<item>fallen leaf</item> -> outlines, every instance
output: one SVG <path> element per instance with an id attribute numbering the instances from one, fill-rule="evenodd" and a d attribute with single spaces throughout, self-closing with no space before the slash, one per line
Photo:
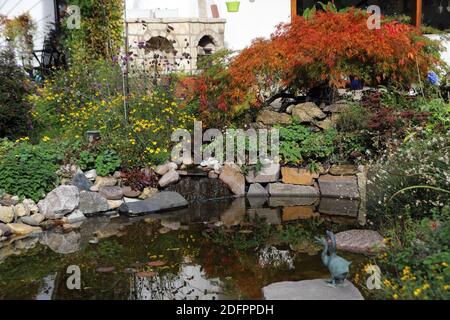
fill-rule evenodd
<path id="1" fill-rule="evenodd" d="M 155 276 L 156 274 L 155 272 L 147 271 L 144 271 L 136 273 L 137 278 L 138 277 L 145 278 L 150 278 Z"/>
<path id="2" fill-rule="evenodd" d="M 167 263 L 163 261 L 151 261 L 153 262 L 148 262 L 147 265 L 153 267 L 160 267 L 165 265 Z"/>

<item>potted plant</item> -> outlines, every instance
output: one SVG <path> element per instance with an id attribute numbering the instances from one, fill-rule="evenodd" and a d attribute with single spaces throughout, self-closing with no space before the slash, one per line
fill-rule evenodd
<path id="1" fill-rule="evenodd" d="M 240 1 L 227 1 L 226 4 L 228 13 L 229 12 L 238 12 L 239 10 L 240 5 Z"/>

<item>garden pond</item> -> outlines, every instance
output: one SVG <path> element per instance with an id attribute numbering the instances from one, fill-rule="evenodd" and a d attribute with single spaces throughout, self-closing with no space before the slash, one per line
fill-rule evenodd
<path id="1" fill-rule="evenodd" d="M 365 222 L 358 213 L 358 202 L 334 199 L 258 198 L 238 198 L 209 201 L 159 215 L 151 215 L 134 218 L 116 215 L 89 218 L 75 228 L 64 230 L 60 227 L 45 231 L 35 237 L 11 239 L 2 243 L 0 249 L 0 299 L 130 299 L 147 300 L 180 299 L 263 299 L 262 288 L 275 282 L 326 278 L 330 276 L 320 260 L 321 247 L 314 240 L 314 236 L 324 235 L 326 230 L 340 231 L 358 227 Z M 351 281 L 367 260 L 365 256 L 339 252 L 342 256 L 353 262 L 351 268 Z M 80 269 L 81 289 L 68 289 L 68 283 L 73 283 L 73 270 Z"/>

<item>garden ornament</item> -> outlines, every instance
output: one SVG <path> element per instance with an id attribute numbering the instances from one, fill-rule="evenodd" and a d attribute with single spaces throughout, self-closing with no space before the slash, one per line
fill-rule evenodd
<path id="1" fill-rule="evenodd" d="M 331 279 L 326 281 L 330 285 L 334 287 L 337 285 L 343 285 L 349 273 L 349 267 L 351 263 L 343 258 L 336 254 L 336 241 L 335 236 L 331 231 L 326 231 L 327 237 L 328 239 L 316 237 L 314 238 L 325 247 L 321 255 L 322 262 L 328 269 L 331 275 Z"/>

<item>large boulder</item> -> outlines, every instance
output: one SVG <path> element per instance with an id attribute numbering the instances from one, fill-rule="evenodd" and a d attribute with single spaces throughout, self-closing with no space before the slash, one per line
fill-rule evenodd
<path id="1" fill-rule="evenodd" d="M 43 214 L 48 218 L 53 219 L 62 216 L 71 212 L 78 206 L 80 199 L 80 194 L 79 189 L 75 186 L 71 186 L 66 185 L 58 187 L 52 191 L 42 200 L 38 203 L 39 211 Z"/>
<path id="2" fill-rule="evenodd" d="M 256 172 L 255 170 L 251 170 L 246 177 L 246 181 L 249 183 L 265 183 L 276 182 L 279 180 L 280 172 L 280 165 L 277 163 L 271 163 L 271 164 L 264 166 L 260 171 Z"/>
<path id="3" fill-rule="evenodd" d="M 158 183 L 161 188 L 163 188 L 175 183 L 179 181 L 180 179 L 179 173 L 177 171 L 173 170 L 170 170 L 162 176 Z"/>
<path id="4" fill-rule="evenodd" d="M 350 282 L 347 279 L 342 286 L 331 287 L 322 279 L 316 279 L 314 280 L 307 280 L 295 282 L 281 282 L 270 284 L 262 289 L 265 300 L 364 300 L 364 298 L 356 287 Z"/>
<path id="5" fill-rule="evenodd" d="M 271 196 L 275 196 L 281 197 L 279 196 L 296 197 L 318 197 L 319 195 L 318 190 L 311 186 L 304 186 L 288 184 L 278 183 L 273 183 L 266 186 L 267 190 Z"/>
<path id="6" fill-rule="evenodd" d="M 292 117 L 289 115 L 285 113 L 281 113 L 268 110 L 262 110 L 257 117 L 256 122 L 261 123 L 265 125 L 273 125 L 282 124 L 287 125 L 292 123 Z"/>
<path id="7" fill-rule="evenodd" d="M 173 162 L 170 162 L 163 164 L 156 167 L 155 171 L 158 175 L 162 176 L 166 174 L 168 172 L 172 170 L 176 170 L 178 167 L 179 166 L 175 163 Z"/>
<path id="8" fill-rule="evenodd" d="M 93 183 L 87 178 L 86 177 L 84 173 L 77 173 L 73 178 L 71 182 L 71 185 L 75 186 L 81 191 L 90 191 L 90 189 L 93 185 Z"/>
<path id="9" fill-rule="evenodd" d="M 342 198 L 359 199 L 360 195 L 359 195 L 357 179 L 355 176 L 342 176 L 322 175 L 318 181 L 321 194 L 323 197 Z"/>
<path id="10" fill-rule="evenodd" d="M 336 245 L 337 249 L 350 252 L 364 254 L 375 254 L 384 249 L 385 249 L 385 245 L 383 237 L 376 231 L 370 230 L 348 230 L 336 234 Z"/>
<path id="11" fill-rule="evenodd" d="M 97 213 L 105 212 L 109 210 L 109 206 L 106 198 L 95 192 L 81 191 L 80 196 L 79 206 L 78 208 L 83 214 L 87 215 L 91 215 Z"/>
<path id="12" fill-rule="evenodd" d="M 287 167 L 283 167 L 281 170 L 283 183 L 287 184 L 302 185 L 312 186 L 314 183 L 314 179 L 318 179 L 319 175 L 318 173 L 313 173 L 306 169 L 302 169 Z"/>
<path id="13" fill-rule="evenodd" d="M 292 107 L 292 114 L 293 118 L 295 118 L 301 123 L 311 123 L 316 121 L 317 120 L 322 120 L 326 118 L 326 115 L 315 103 L 311 102 L 305 102 L 307 103 L 302 103 Z"/>
<path id="14" fill-rule="evenodd" d="M 10 206 L 1 206 L 0 204 L 0 222 L 7 223 L 13 222 L 14 220 L 15 215 L 14 212 L 14 207 Z"/>
<path id="15" fill-rule="evenodd" d="M 177 192 L 168 191 L 164 191 L 156 194 L 149 198 L 145 200 L 130 202 L 122 204 L 119 208 L 119 212 L 126 215 L 131 216 L 136 216 L 140 215 L 160 212 L 170 210 L 187 207 L 189 204 L 186 199 Z"/>
<path id="16" fill-rule="evenodd" d="M 222 172 L 219 177 L 220 180 L 226 184 L 235 195 L 237 195 L 241 196 L 245 195 L 245 178 L 243 174 L 241 173 L 240 169 L 235 166 L 233 166 L 228 164 L 223 167 Z"/>

